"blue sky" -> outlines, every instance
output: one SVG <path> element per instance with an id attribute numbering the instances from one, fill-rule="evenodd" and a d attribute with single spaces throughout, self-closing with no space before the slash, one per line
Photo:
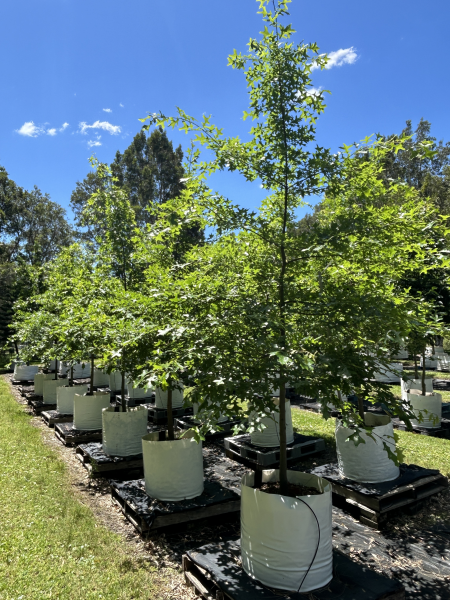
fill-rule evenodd
<path id="1" fill-rule="evenodd" d="M 68 210 L 71 191 L 89 170 L 88 157 L 94 152 L 101 161 L 111 162 L 117 150 L 124 151 L 142 124 L 137 120 L 158 109 L 170 115 L 178 105 L 191 115 L 213 114 L 213 122 L 224 128 L 225 134 L 245 137 L 250 125 L 242 120 L 242 111 L 248 106 L 244 76 L 226 66 L 228 54 L 235 48 L 244 51 L 250 36 L 256 37 L 262 26 L 255 0 L 191 0 L 128 0 L 16 0 L 3 3 L 0 47 L 2 66 L 0 104 L 0 162 L 19 185 L 29 189 L 35 184 Z M 350 143 L 376 132 L 389 133 L 400 132 L 407 118 L 416 124 L 422 116 L 432 122 L 432 133 L 439 139 L 450 140 L 450 79 L 448 75 L 450 4 L 447 0 L 379 0 L 370 2 L 359 0 L 310 2 L 294 0 L 290 6 L 291 21 L 297 32 L 294 39 L 317 42 L 322 52 L 333 53 L 333 68 L 314 72 L 314 85 L 333 92 L 327 99 L 328 108 L 319 121 L 317 142 L 335 150 L 343 143 Z M 238 175 L 223 174 L 215 180 L 215 187 L 234 201 L 248 207 L 255 207 L 263 195 L 257 183 L 248 184 Z M 168 134 L 186 149 L 189 141 L 184 134 Z"/>

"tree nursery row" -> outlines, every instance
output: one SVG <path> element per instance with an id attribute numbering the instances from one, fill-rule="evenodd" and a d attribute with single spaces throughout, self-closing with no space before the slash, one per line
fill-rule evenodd
<path id="1" fill-rule="evenodd" d="M 17 304 L 9 343 L 16 347 L 14 380 L 32 382 L 42 410 L 54 409 L 54 422 L 67 420 L 74 436 L 100 431 L 101 452 L 108 457 L 142 458 L 147 497 L 172 504 L 205 494 L 202 442 L 213 434 L 226 434 L 225 447 L 244 436 L 253 452 L 277 454 L 269 468 L 252 468 L 241 478 L 241 568 L 250 578 L 270 588 L 303 593 L 327 587 L 333 579 L 332 522 L 332 479 L 289 468 L 298 440 L 292 426 L 291 399 L 318 398 L 324 419 L 335 418 L 339 478 L 358 483 L 400 482 L 405 475 L 393 428 L 394 417 L 408 428 L 440 429 L 443 401 L 424 369 L 450 367 L 442 340 L 447 331 L 441 303 L 428 282 L 434 278 L 448 282 L 448 228 L 432 202 L 402 180 L 387 176 L 389 160 L 404 148 L 408 138 L 367 138 L 336 153 L 315 144 L 315 123 L 325 109 L 323 93 L 311 93 L 311 68 L 325 68 L 327 59 L 314 44 L 292 44 L 292 26 L 283 24 L 288 2 L 281 0 L 272 12 L 266 0 L 259 5 L 265 27 L 259 39 L 250 39 L 248 54 L 232 53 L 228 64 L 245 75 L 250 104 L 243 116 L 253 123 L 248 141 L 228 136 L 207 117 L 198 120 L 179 109 L 174 117 L 155 112 L 142 119 L 145 132 L 155 127 L 180 129 L 193 137 L 179 195 L 150 209 L 144 225 L 138 226 L 131 200 L 108 166 L 92 160 L 99 185 L 82 212 L 98 234 L 88 242 L 71 245 L 46 267 L 46 290 Z M 258 181 L 268 193 L 258 212 L 246 210 L 209 186 L 210 178 L 221 169 L 238 172 L 250 183 Z M 322 200 L 313 220 L 298 228 L 298 211 L 314 194 Z M 416 146 L 415 160 L 431 160 L 434 154 L 429 141 Z M 394 378 L 402 384 L 402 397 L 395 397 L 388 382 Z M 407 371 L 394 358 L 414 360 Z M 179 415 L 186 417 L 189 428 L 181 428 Z"/>

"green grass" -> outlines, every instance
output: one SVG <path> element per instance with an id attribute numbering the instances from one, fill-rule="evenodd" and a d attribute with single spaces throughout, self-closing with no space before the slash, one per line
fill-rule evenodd
<path id="1" fill-rule="evenodd" d="M 445 440 L 408 432 L 397 431 L 398 439 L 397 444 L 402 451 L 404 456 L 404 462 L 408 464 L 416 464 L 425 468 L 438 469 L 445 477 L 450 477 L 450 440 Z M 328 445 L 335 447 L 335 440 L 334 436 L 335 424 L 335 419 L 330 419 L 326 420 L 319 414 L 307 411 L 294 409 L 292 413 L 294 428 L 301 433 L 307 435 L 315 435 L 324 439 Z"/>
<path id="2" fill-rule="evenodd" d="M 0 423 L 0 502 L 1 509 L 0 542 L 0 599 L 5 600 L 27 600 L 40 599 L 76 600 L 107 599 L 111 600 L 154 599 L 165 597 L 162 589 L 171 582 L 162 579 L 162 574 L 131 552 L 122 538 L 99 525 L 90 510 L 79 501 L 72 492 L 64 463 L 42 442 L 39 430 L 31 426 L 29 417 L 12 397 L 4 380 L 0 378 L 0 404 L 2 408 Z M 170 571 L 171 578 L 176 571 Z"/>

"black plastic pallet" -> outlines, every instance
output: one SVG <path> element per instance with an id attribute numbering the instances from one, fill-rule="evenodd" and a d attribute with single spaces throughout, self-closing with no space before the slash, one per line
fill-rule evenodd
<path id="1" fill-rule="evenodd" d="M 127 407 L 133 407 L 151 404 L 154 399 L 154 392 L 151 396 L 144 398 L 130 398 L 129 396 L 125 396 L 125 402 Z M 122 394 L 115 394 L 115 405 L 121 405 L 122 401 Z"/>
<path id="2" fill-rule="evenodd" d="M 61 413 L 56 410 L 45 411 L 41 412 L 42 419 L 49 427 L 53 427 L 57 423 L 73 422 L 73 414 L 65 413 Z"/>
<path id="3" fill-rule="evenodd" d="M 402 431 L 406 431 L 418 434 L 434 437 L 445 439 L 450 439 L 450 419 L 442 418 L 440 427 L 436 428 L 427 428 L 420 426 L 413 426 L 412 430 L 409 430 L 406 423 L 395 417 L 392 421 L 394 428 Z"/>
<path id="4" fill-rule="evenodd" d="M 56 410 L 56 403 L 45 403 L 41 400 L 31 400 L 29 403 L 32 409 L 34 415 L 40 415 L 45 411 L 52 411 Z"/>
<path id="5" fill-rule="evenodd" d="M 217 430 L 206 433 L 205 438 L 207 440 L 223 437 L 228 435 L 233 434 L 233 428 L 241 423 L 243 420 L 236 417 L 217 424 L 222 430 Z M 191 429 L 195 427 L 199 424 L 195 417 L 196 416 L 184 416 L 175 420 L 175 427 L 178 427 L 179 429 L 186 430 Z"/>
<path id="6" fill-rule="evenodd" d="M 206 600 L 311 600 L 405 600 L 405 590 L 401 583 L 370 570 L 336 550 L 333 551 L 333 579 L 324 589 L 307 593 L 289 592 L 269 588 L 257 581 L 250 578 L 243 570 L 240 562 L 241 556 L 239 539 L 224 542 L 208 544 L 183 555 L 182 564 L 186 585 L 194 588 L 196 595 Z"/>
<path id="7" fill-rule="evenodd" d="M 439 493 L 448 487 L 448 480 L 437 470 L 425 469 L 416 465 L 400 464 L 400 476 L 395 480 L 379 483 L 360 483 L 341 476 L 335 462 L 310 470 L 311 473 L 326 479 L 332 484 L 333 494 L 333 505 L 346 510 L 365 525 L 378 529 L 388 520 L 400 511 L 406 511 L 412 514 L 423 506 L 424 501 L 428 498 Z"/>
<path id="8" fill-rule="evenodd" d="M 73 427 L 73 421 L 70 422 L 62 423 L 58 423 L 54 425 L 55 433 L 56 436 L 64 445 L 69 446 L 98 441 L 102 441 L 102 429 L 89 431 L 83 430 L 78 430 Z"/>
<path id="9" fill-rule="evenodd" d="M 148 420 L 155 424 L 163 424 L 167 423 L 167 410 L 165 409 L 156 408 L 156 405 L 153 403 L 147 403 L 143 404 L 148 408 Z M 176 419 L 193 414 L 193 408 L 191 407 L 184 408 L 183 406 L 179 408 L 173 408 L 172 411 L 173 418 Z"/>
<path id="10" fill-rule="evenodd" d="M 197 521 L 220 517 L 222 518 L 226 515 L 237 515 L 240 511 L 240 497 L 233 491 L 224 487 L 218 482 L 211 479 L 205 478 L 204 485 L 204 492 L 199 496 L 193 499 L 176 502 L 167 502 L 154 500 L 146 494 L 144 480 L 127 481 L 123 482 L 111 481 L 111 493 L 113 501 L 119 506 L 125 516 L 143 536 L 174 526 L 178 532 L 181 527 Z"/>
<path id="11" fill-rule="evenodd" d="M 92 477 L 116 477 L 126 475 L 129 479 L 133 470 L 136 474 L 136 477 L 142 477 L 143 463 L 142 454 L 130 457 L 112 457 L 104 454 L 101 442 L 92 442 L 78 445 L 75 451 L 77 457 Z"/>
<path id="12" fill-rule="evenodd" d="M 251 443 L 249 434 L 245 434 L 225 439 L 224 443 L 227 455 L 230 458 L 239 461 L 237 456 L 246 460 L 245 464 L 254 469 L 262 469 L 269 468 L 279 464 L 280 456 L 280 451 L 279 447 L 263 447 L 257 446 Z M 294 432 L 294 441 L 287 445 L 287 455 L 288 461 L 298 460 L 303 457 L 309 455 L 319 452 L 325 449 L 325 443 L 323 439 L 311 436 L 305 436 Z"/>
<path id="13" fill-rule="evenodd" d="M 11 381 L 12 385 L 16 385 L 34 386 L 34 379 L 32 380 L 16 380 L 12 379 Z"/>

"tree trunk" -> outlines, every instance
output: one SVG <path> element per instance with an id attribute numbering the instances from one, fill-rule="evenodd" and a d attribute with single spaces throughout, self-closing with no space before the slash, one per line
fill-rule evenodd
<path id="1" fill-rule="evenodd" d="M 91 375 L 90 390 L 89 395 L 91 395 L 92 397 L 94 390 L 94 357 L 95 356 L 91 355 Z"/>
<path id="2" fill-rule="evenodd" d="M 414 354 L 414 361 L 415 375 L 415 379 L 418 379 L 419 377 L 418 371 L 418 367 L 417 354 Z"/>
<path id="3" fill-rule="evenodd" d="M 425 356 L 425 348 L 423 351 L 423 355 L 422 378 L 422 395 L 425 396 L 426 394 L 425 375 L 426 375 Z"/>
<path id="4" fill-rule="evenodd" d="M 19 351 L 18 347 L 17 342 L 15 339 L 14 342 L 13 341 L 15 347 L 17 358 L 19 355 Z"/>
<path id="5" fill-rule="evenodd" d="M 358 411 L 360 416 L 364 423 L 365 417 L 364 404 L 363 397 L 360 395 L 359 394 L 357 398 L 358 400 Z"/>
<path id="6" fill-rule="evenodd" d="M 121 375 L 121 402 L 122 412 L 126 412 L 126 408 L 125 389 L 125 371 L 122 370 Z"/>
<path id="7" fill-rule="evenodd" d="M 168 439 L 172 441 L 175 439 L 174 430 L 173 416 L 172 411 L 172 390 L 170 386 L 168 390 L 167 403 L 167 412 L 168 434 Z"/>
<path id="8" fill-rule="evenodd" d="M 57 364 L 57 359 L 55 359 L 55 375 L 54 379 L 57 380 L 58 375 Z"/>
<path id="9" fill-rule="evenodd" d="M 73 387 L 74 383 L 73 382 L 73 364 L 70 369 L 70 370 L 69 387 Z"/>
<path id="10" fill-rule="evenodd" d="M 286 404 L 285 391 L 286 387 L 285 382 L 282 382 L 280 386 L 280 396 L 279 407 L 280 413 L 279 420 L 280 442 L 280 456 L 279 469 L 280 491 L 281 495 L 287 495 L 289 486 L 287 474 L 287 459 L 286 436 Z"/>

